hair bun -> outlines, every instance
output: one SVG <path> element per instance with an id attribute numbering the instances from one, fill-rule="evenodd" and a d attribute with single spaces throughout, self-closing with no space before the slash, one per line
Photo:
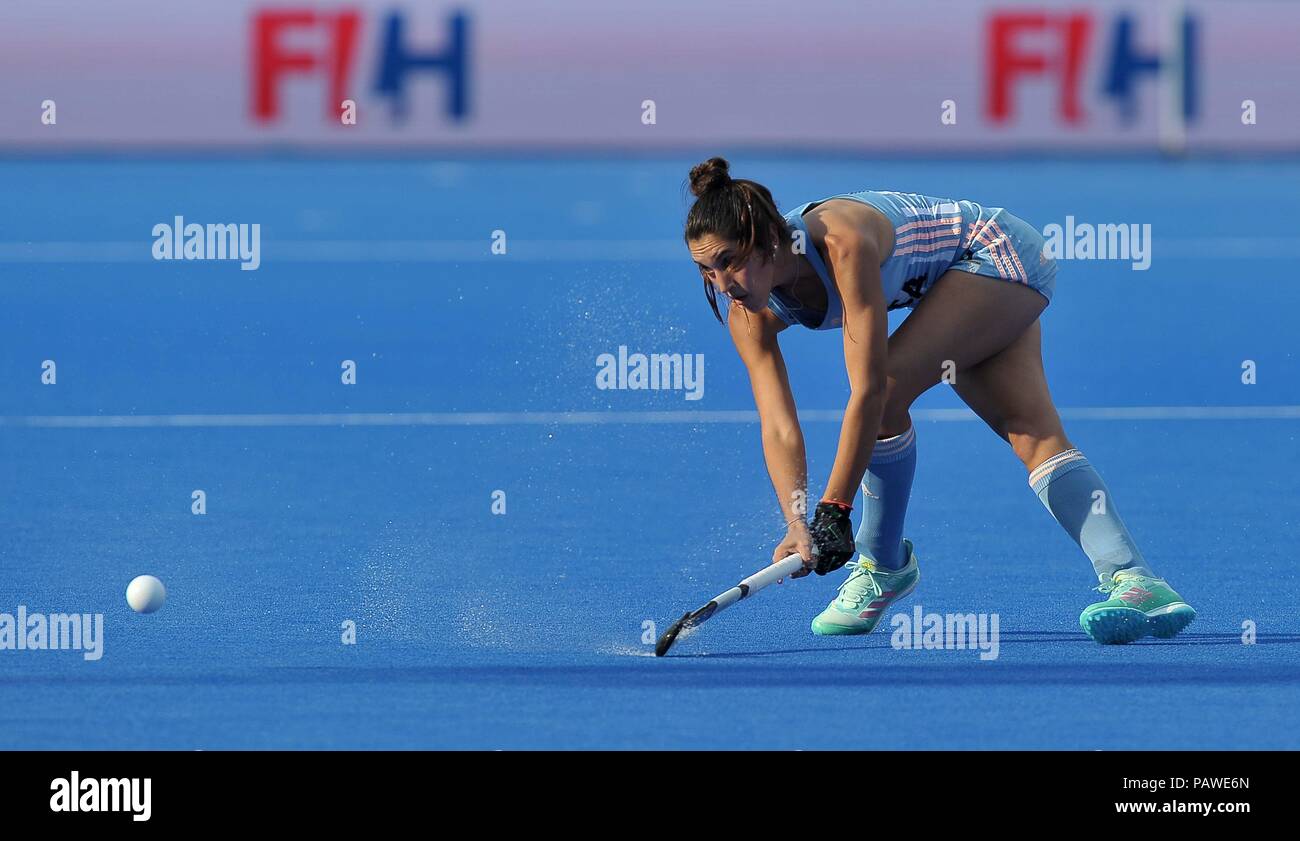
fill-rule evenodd
<path id="1" fill-rule="evenodd" d="M 689 176 L 691 193 L 698 198 L 708 191 L 728 185 L 732 180 L 729 174 L 729 164 L 727 160 L 721 157 L 713 157 L 693 167 Z"/>

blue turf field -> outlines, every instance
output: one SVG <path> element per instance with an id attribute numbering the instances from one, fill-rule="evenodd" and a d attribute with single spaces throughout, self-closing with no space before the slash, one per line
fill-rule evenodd
<path id="1" fill-rule="evenodd" d="M 956 397 L 939 389 L 921 400 L 920 462 L 908 529 L 922 559 L 922 587 L 899 609 L 1000 615 L 1000 658 L 983 663 L 973 651 L 894 651 L 888 637 L 817 639 L 807 629 L 840 578 L 790 581 L 722 614 L 659 661 L 642 641 L 644 619 L 665 623 L 752 572 L 769 556 L 781 530 L 753 423 L 718 414 L 673 423 L 616 413 L 752 410 L 744 370 L 709 311 L 680 240 L 684 174 L 693 160 L 464 159 L 441 161 L 11 161 L 0 163 L 0 291 L 0 610 L 104 612 L 105 657 L 89 664 L 74 652 L 0 652 L 0 748 L 216 748 L 270 747 L 1300 748 L 1300 572 L 1300 414 L 1246 409 L 1243 419 L 1138 419 L 1067 411 L 1067 430 L 1100 469 L 1146 554 L 1201 613 L 1180 639 L 1101 649 L 1078 630 L 1078 611 L 1095 597 L 1089 564 L 1033 497 L 1011 452 L 975 420 L 944 420 Z M 1156 242 L 1149 272 L 1113 262 L 1064 263 L 1043 327 L 1049 379 L 1062 409 L 1293 406 L 1300 404 L 1300 290 L 1292 265 L 1300 240 L 1280 198 L 1300 194 L 1300 163 L 1292 161 L 867 161 L 734 158 L 733 171 L 768 183 L 782 207 L 865 186 L 957 196 L 1008 207 L 1031 222 L 1151 222 Z M 180 213 L 190 222 L 260 222 L 263 266 L 150 261 L 151 227 Z M 622 345 L 633 351 L 704 353 L 705 396 L 595 389 L 596 357 Z M 841 409 L 846 389 L 838 333 L 782 335 L 801 409 Z M 139 572 L 157 573 L 170 588 L 167 607 L 151 617 L 130 613 L 122 593 Z M 805 422 L 813 487 L 825 483 L 838 426 L 823 419 Z M 93 416 L 218 415 L 197 426 L 115 427 Z M 383 426 L 372 413 L 436 413 L 417 424 Z M 349 426 L 289 417 L 368 413 Z M 358 385 L 339 384 L 342 359 L 358 361 Z M 507 232 L 508 255 L 488 254 L 494 229 Z M 358 623 L 358 645 L 339 644 L 344 619 Z M 57 361 L 58 385 L 39 383 L 44 359 Z M 208 514 L 189 513 L 194 488 L 207 491 Z M 1258 645 L 1241 645 L 1242 621 L 1257 622 Z M 1240 382 L 1245 359 L 1258 363 L 1258 384 Z M 507 492 L 505 516 L 489 511 L 495 489 Z M 241 427 L 229 415 L 268 415 Z"/>

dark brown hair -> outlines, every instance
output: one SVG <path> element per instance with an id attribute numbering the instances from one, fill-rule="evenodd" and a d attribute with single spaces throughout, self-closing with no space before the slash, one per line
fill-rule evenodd
<path id="1" fill-rule="evenodd" d="M 692 167 L 689 177 L 689 187 L 696 200 L 687 214 L 684 238 L 689 242 L 709 234 L 737 244 L 733 262 L 744 262 L 756 251 L 764 262 L 771 260 L 780 241 L 789 236 L 789 226 L 779 212 L 769 190 L 758 182 L 742 179 L 732 179 L 729 174 L 729 163 L 722 157 L 714 157 Z M 716 299 L 716 291 L 706 276 L 704 284 L 707 299 L 719 321 L 723 321 Z"/>

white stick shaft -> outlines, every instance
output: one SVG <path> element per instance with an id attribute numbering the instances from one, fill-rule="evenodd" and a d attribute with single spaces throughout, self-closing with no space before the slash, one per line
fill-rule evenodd
<path id="1" fill-rule="evenodd" d="M 717 604 L 716 610 L 721 610 L 741 599 L 755 593 L 780 579 L 787 577 L 800 569 L 803 565 L 803 559 L 797 554 L 793 554 L 742 580 L 739 584 L 716 597 L 713 601 Z"/>
<path id="2" fill-rule="evenodd" d="M 803 559 L 796 553 L 778 562 L 770 565 L 742 581 L 741 585 L 747 586 L 750 594 L 762 589 L 780 579 L 787 577 L 800 569 L 803 565 Z"/>

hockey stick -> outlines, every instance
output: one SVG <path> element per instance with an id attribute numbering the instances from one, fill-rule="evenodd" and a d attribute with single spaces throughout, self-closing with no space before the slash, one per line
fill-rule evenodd
<path id="1" fill-rule="evenodd" d="M 695 611 L 689 612 L 673 623 L 660 637 L 656 644 L 655 656 L 663 656 L 669 649 L 683 630 L 699 626 L 715 614 L 738 601 L 799 570 L 803 565 L 803 559 L 797 554 L 793 554 L 744 579 L 740 583 L 719 595 Z"/>

